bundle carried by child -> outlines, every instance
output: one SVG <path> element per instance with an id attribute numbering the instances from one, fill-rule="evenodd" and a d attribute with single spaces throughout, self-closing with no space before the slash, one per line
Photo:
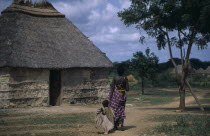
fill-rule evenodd
<path id="1" fill-rule="evenodd" d="M 108 106 L 109 104 L 108 100 L 106 100 L 102 102 L 103 107 L 99 109 L 98 110 L 96 116 L 96 128 L 98 128 L 102 127 L 104 130 L 105 131 L 104 134 L 108 134 L 111 129 L 113 129 L 114 125 L 114 119 L 115 117 L 113 112 L 111 108 Z"/>

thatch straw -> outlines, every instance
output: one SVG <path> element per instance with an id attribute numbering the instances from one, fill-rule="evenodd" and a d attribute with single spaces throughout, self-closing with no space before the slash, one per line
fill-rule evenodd
<path id="1" fill-rule="evenodd" d="M 48 0 L 43 0 L 37 1 L 33 3 L 32 0 L 14 0 L 13 3 L 19 5 L 23 6 L 27 6 L 36 8 L 55 9 L 52 5 L 52 4 L 47 1 Z"/>
<path id="2" fill-rule="evenodd" d="M 91 68 L 89 67 L 98 68 L 107 68 L 112 67 L 112 63 L 110 61 L 96 46 L 92 44 L 88 38 L 84 35 L 68 20 L 57 11 L 48 9 L 41 9 L 33 8 L 25 6 L 18 5 L 14 3 L 10 7 L 3 11 L 0 17 L 0 67 L 16 67 L 39 68 L 48 68 L 52 69 L 69 68 L 76 68 L 80 67 Z"/>
<path id="3" fill-rule="evenodd" d="M 203 68 L 199 68 L 196 72 L 196 73 L 200 73 L 201 74 L 205 73 L 204 69 Z"/>
<path id="4" fill-rule="evenodd" d="M 210 74 L 210 66 L 208 66 L 208 68 L 204 71 L 206 74 Z"/>
<path id="5" fill-rule="evenodd" d="M 52 4 L 46 1 L 41 1 L 33 3 L 32 2 L 31 0 L 15 0 L 12 4 L 12 5 L 8 7 L 8 8 L 1 12 L 3 13 L 1 14 L 6 13 L 11 13 L 16 12 L 23 13 L 31 15 L 41 17 L 39 16 L 46 17 L 65 17 L 65 15 L 60 13 L 54 8 Z"/>

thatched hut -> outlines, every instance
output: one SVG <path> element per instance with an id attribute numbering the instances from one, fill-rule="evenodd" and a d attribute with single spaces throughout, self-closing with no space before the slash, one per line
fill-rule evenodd
<path id="1" fill-rule="evenodd" d="M 196 72 L 196 74 L 204 74 L 205 72 L 203 68 L 199 68 Z"/>
<path id="2" fill-rule="evenodd" d="M 195 73 L 195 69 L 191 66 L 191 63 L 188 69 L 189 74 L 194 74 Z M 178 74 L 182 73 L 182 65 L 177 65 L 177 70 Z M 171 73 L 174 74 L 175 74 L 175 69 L 173 69 Z"/>
<path id="3" fill-rule="evenodd" d="M 207 70 L 204 70 L 205 75 L 206 74 L 210 74 L 210 67 L 209 65 L 206 69 Z"/>
<path id="4" fill-rule="evenodd" d="M 31 106 L 36 106 L 59 105 L 62 103 L 68 103 L 72 101 L 77 102 L 94 102 L 99 101 L 105 97 L 109 87 L 109 83 L 107 78 L 112 64 L 110 60 L 94 45 L 89 41 L 87 37 L 80 32 L 64 15 L 60 13 L 49 3 L 43 3 L 46 5 L 40 5 L 36 6 L 15 0 L 9 7 L 4 10 L 0 16 L 0 108 Z"/>

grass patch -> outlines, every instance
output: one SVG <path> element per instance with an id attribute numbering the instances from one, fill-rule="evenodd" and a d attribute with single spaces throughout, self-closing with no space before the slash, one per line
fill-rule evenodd
<path id="1" fill-rule="evenodd" d="M 129 89 L 131 90 L 129 93 L 128 91 L 127 103 L 130 104 L 134 104 L 138 106 L 153 105 L 157 105 L 169 103 L 175 101 L 179 101 L 176 98 L 180 99 L 179 98 L 179 93 L 178 88 L 146 88 L 145 91 L 145 95 L 141 95 L 141 89 L 137 91 L 137 90 L 132 91 L 132 90 L 133 89 Z M 205 98 L 200 100 L 202 104 L 203 103 L 210 103 L 210 99 L 205 96 Z M 204 89 L 198 88 L 197 87 L 194 91 L 197 93 L 204 91 Z M 191 96 L 192 96 L 190 92 L 186 88 L 186 97 Z M 210 95 L 210 94 L 207 94 L 207 96 Z"/>
<path id="2" fill-rule="evenodd" d="M 20 124 L 30 124 L 34 125 L 39 124 L 65 124 L 72 123 L 70 124 L 77 123 L 84 123 L 92 117 L 88 114 L 89 115 L 83 114 L 67 114 L 65 115 L 53 115 L 37 116 L 25 119 L 15 120 L 16 121 L 10 120 L 8 121 L 10 122 L 17 125 Z"/>
<path id="3" fill-rule="evenodd" d="M 0 120 L 0 135 L 11 134 L 16 134 L 16 132 L 22 132 L 24 133 L 20 135 L 24 135 L 28 136 L 32 135 L 31 133 L 27 133 L 25 132 L 45 130 L 44 131 L 44 133 L 38 133 L 35 135 L 45 136 L 49 136 L 47 135 L 54 136 L 60 135 L 65 136 L 71 136 L 71 132 L 70 134 L 65 132 L 49 132 L 47 131 L 52 130 L 67 129 L 65 130 L 72 129 L 77 130 L 78 126 L 80 128 L 84 127 L 84 125 L 89 124 L 94 124 L 94 120 L 95 114 L 93 113 L 88 113 L 68 114 L 55 114 L 49 115 L 45 114 L 41 115 L 42 114 L 36 115 L 38 114 L 31 115 L 29 114 L 23 118 L 23 117 L 20 113 L 18 117 L 16 113 L 14 117 L 12 113 L 7 113 L 7 114 L 1 114 L 1 117 L 3 117 L 3 115 L 7 118 L 1 118 Z M 77 132 L 72 131 L 72 136 L 78 135 L 80 134 L 76 134 Z"/>
<path id="4" fill-rule="evenodd" d="M 170 89 L 166 89 L 152 88 L 149 88 L 145 89 L 145 95 L 140 95 L 140 92 L 132 91 L 128 93 L 127 102 L 129 104 L 134 104 L 139 106 L 150 105 L 156 105 L 168 103 L 173 102 L 175 98 L 179 96 L 178 92 L 174 91 Z"/>
<path id="5" fill-rule="evenodd" d="M 207 98 L 210 98 L 210 93 L 208 93 L 203 97 Z"/>
<path id="6" fill-rule="evenodd" d="M 80 136 L 80 134 L 76 132 L 48 132 L 46 133 L 27 133 L 19 135 L 20 136 Z M 19 136 L 17 135 L 11 135 L 14 136 Z"/>
<path id="7" fill-rule="evenodd" d="M 0 118 L 3 117 L 9 116 L 9 114 L 5 112 L 0 112 Z"/>
<path id="8" fill-rule="evenodd" d="M 54 133 L 41 133 L 35 135 L 37 136 L 79 136 L 79 134 L 75 132 L 56 132 Z"/>
<path id="9" fill-rule="evenodd" d="M 200 136 L 207 136 L 210 132 L 210 116 L 204 115 L 165 115 L 154 119 L 156 120 L 154 121 L 159 121 L 163 122 L 162 124 L 154 128 L 154 130 L 150 133 L 155 134 L 159 134 L 164 133 L 167 135 L 179 136 L 181 135 Z"/>
<path id="10" fill-rule="evenodd" d="M 140 91 L 141 89 L 141 85 L 142 84 L 138 83 L 137 84 L 133 82 L 129 82 L 129 89 L 132 91 Z"/>
<path id="11" fill-rule="evenodd" d="M 204 97 L 199 98 L 199 102 L 202 104 L 206 104 L 209 105 L 210 103 L 210 93 L 208 93 L 203 96 Z M 196 94 L 202 93 L 202 91 L 206 91 L 208 89 L 206 88 L 198 88 L 200 89 L 196 89 L 194 90 Z M 194 101 L 190 103 L 192 104 L 196 104 L 196 105 L 198 104 Z M 204 105 L 204 107 L 205 107 L 205 106 Z"/>
<path id="12" fill-rule="evenodd" d="M 16 113 L 15 111 L 11 112 L 4 111 L 0 111 L 0 118 L 5 117 L 19 117 L 24 116 L 22 117 L 26 116 L 30 116 L 29 115 L 28 113 L 19 113 L 21 112 Z M 35 115 L 35 113 L 31 113 L 30 115 Z"/>
<path id="13" fill-rule="evenodd" d="M 208 99 L 202 99 L 201 98 L 200 103 L 205 104 L 209 104 L 210 102 L 210 98 Z"/>

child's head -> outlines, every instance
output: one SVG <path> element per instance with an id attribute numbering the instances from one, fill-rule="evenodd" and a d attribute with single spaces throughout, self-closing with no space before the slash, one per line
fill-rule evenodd
<path id="1" fill-rule="evenodd" d="M 108 100 L 104 100 L 102 103 L 103 107 L 108 107 L 109 103 L 109 101 Z"/>

